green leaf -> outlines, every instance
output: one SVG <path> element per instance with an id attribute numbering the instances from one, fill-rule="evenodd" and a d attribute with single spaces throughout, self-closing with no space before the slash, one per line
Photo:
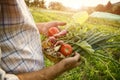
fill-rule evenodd
<path id="1" fill-rule="evenodd" d="M 83 41 L 79 44 L 82 49 L 88 53 L 91 53 L 89 54 L 94 53 L 94 49 L 91 48 L 93 47 L 86 42 L 87 41 Z"/>

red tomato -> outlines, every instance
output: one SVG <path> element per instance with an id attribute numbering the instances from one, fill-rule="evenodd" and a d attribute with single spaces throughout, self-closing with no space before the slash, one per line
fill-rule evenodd
<path id="1" fill-rule="evenodd" d="M 60 32 L 58 28 L 56 27 L 53 27 L 49 28 L 48 32 L 48 36 L 52 36 Z"/>
<path id="2" fill-rule="evenodd" d="M 73 49 L 72 49 L 71 45 L 67 44 L 66 45 L 65 43 L 61 45 L 60 52 L 65 56 L 70 56 L 68 55 L 72 54 Z"/>

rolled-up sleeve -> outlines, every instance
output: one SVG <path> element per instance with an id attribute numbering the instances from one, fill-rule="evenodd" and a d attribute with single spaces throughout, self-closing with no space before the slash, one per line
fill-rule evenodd
<path id="1" fill-rule="evenodd" d="M 19 79 L 16 75 L 12 74 L 8 74 L 3 70 L 2 70 L 0 66 L 0 80 L 19 80 Z M 0 63 L 1 61 L 1 55 L 2 57 L 1 51 L 1 47 L 0 50 Z"/>
<path id="2" fill-rule="evenodd" d="M 19 79 L 16 75 L 12 74 L 6 74 L 5 71 L 0 68 L 0 80 L 19 80 Z"/>

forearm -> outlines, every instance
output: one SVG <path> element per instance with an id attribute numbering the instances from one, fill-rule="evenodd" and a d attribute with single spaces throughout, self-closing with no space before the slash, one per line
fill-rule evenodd
<path id="1" fill-rule="evenodd" d="M 27 73 L 20 74 L 16 75 L 21 79 L 19 80 L 54 80 L 54 79 L 65 71 L 64 66 L 62 63 L 63 62 L 56 64 L 50 67 L 45 68 L 39 71 Z"/>

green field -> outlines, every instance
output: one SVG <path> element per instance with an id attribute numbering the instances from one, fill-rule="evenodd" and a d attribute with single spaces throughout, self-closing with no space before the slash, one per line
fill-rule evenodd
<path id="1" fill-rule="evenodd" d="M 56 80 L 119 80 L 120 78 L 120 35 L 109 40 L 109 42 L 114 42 L 114 45 L 110 44 L 106 46 L 102 46 L 103 49 L 97 50 L 95 55 L 92 56 L 88 54 L 83 57 L 84 61 L 82 62 L 80 66 L 78 66 L 78 67 L 66 72 L 57 78 Z M 62 21 L 67 22 L 67 26 L 69 26 L 69 25 L 75 29 L 68 29 L 70 30 L 77 34 L 77 29 L 81 28 L 81 29 L 85 30 L 82 32 L 89 30 L 95 29 L 97 33 L 98 32 L 103 32 L 106 34 L 120 34 L 120 21 L 118 18 L 118 14 L 115 20 L 115 18 L 111 20 L 107 18 L 103 18 L 103 14 L 101 15 L 102 17 L 93 17 L 93 13 L 92 16 L 87 14 L 86 12 L 78 12 L 80 13 L 73 12 L 69 12 L 55 11 L 39 9 L 30 9 L 30 11 L 31 11 L 35 21 L 37 22 L 41 22 L 56 21 Z M 45 57 L 45 62 L 46 66 L 50 66 L 54 64 L 46 58 Z M 112 48 L 110 48 L 104 49 L 105 48 L 109 46 L 112 46 Z M 107 15 L 108 18 L 108 14 L 105 13 L 104 16 Z M 109 16 L 113 16 L 113 14 L 109 14 Z"/>

